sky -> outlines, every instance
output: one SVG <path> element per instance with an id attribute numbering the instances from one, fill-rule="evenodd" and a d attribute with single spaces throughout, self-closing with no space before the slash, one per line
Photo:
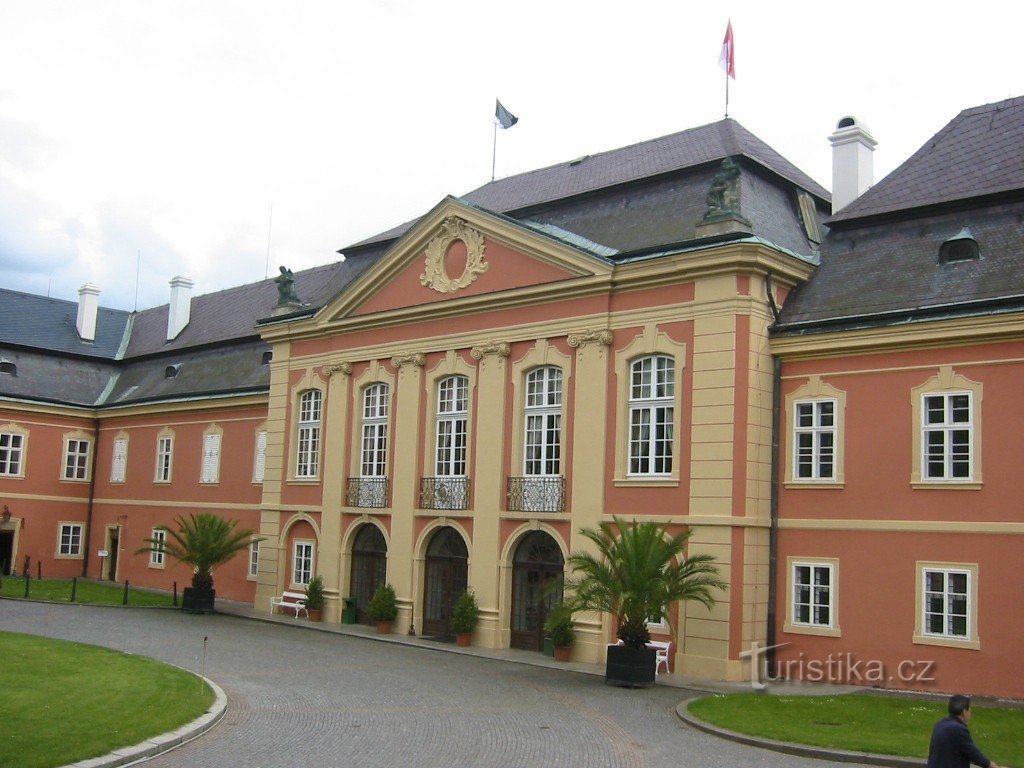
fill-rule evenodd
<path id="1" fill-rule="evenodd" d="M 426 213 L 447 194 L 461 195 L 491 180 L 495 97 L 521 120 L 497 135 L 496 173 L 499 178 L 713 122 L 724 117 L 725 75 L 717 64 L 728 19 L 734 27 L 737 78 L 730 82 L 729 115 L 819 182 L 831 188 L 831 150 L 827 137 L 846 114 L 866 124 L 879 144 L 873 157 L 876 181 L 895 168 L 962 109 L 1024 94 L 1019 39 L 1024 5 L 979 0 L 968 5 L 879 2 L 689 2 L 574 0 L 441 0 L 223 1 L 0 0 L 0 287 L 77 301 L 77 289 L 87 281 L 101 287 L 101 305 L 128 310 L 165 304 L 173 276 L 188 275 L 199 295 L 275 275 L 280 264 L 296 270 L 337 261 L 340 248 Z"/>

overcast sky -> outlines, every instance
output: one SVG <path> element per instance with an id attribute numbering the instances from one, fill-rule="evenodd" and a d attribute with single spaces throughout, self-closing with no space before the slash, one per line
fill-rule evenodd
<path id="1" fill-rule="evenodd" d="M 827 139 L 839 118 L 850 113 L 868 125 L 879 144 L 875 154 L 876 181 L 893 169 L 962 109 L 1024 94 L 1020 33 L 1024 7 L 1016 3 L 925 4 L 733 1 L 729 3 L 575 0 L 434 0 L 336 0 L 332 2 L 188 2 L 0 0 L 0 286 L 75 300 L 83 282 L 99 285 L 102 305 L 131 310 L 136 303 L 136 264 L 139 260 L 138 308 L 167 303 L 170 278 L 180 273 L 195 279 L 197 295 L 265 278 L 269 258 L 271 275 L 283 264 L 294 270 L 335 261 L 337 249 L 424 213 L 446 195 L 465 193 L 490 180 L 495 96 L 521 121 L 498 135 L 497 176 L 505 176 L 721 120 L 724 110 L 724 74 L 717 65 L 727 18 L 733 18 L 738 78 L 730 84 L 730 115 L 826 187 L 831 188 L 831 152 Z"/>

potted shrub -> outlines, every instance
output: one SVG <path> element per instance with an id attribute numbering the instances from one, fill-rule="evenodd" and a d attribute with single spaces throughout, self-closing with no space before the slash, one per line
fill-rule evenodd
<path id="1" fill-rule="evenodd" d="M 325 598 L 322 577 L 318 575 L 311 579 L 305 589 L 306 600 L 305 604 L 309 621 L 314 622 L 320 622 L 322 619 L 322 611 L 324 606 Z"/>
<path id="2" fill-rule="evenodd" d="M 651 641 L 647 623 L 657 617 L 668 617 L 669 606 L 675 602 L 697 600 L 710 608 L 715 603 L 713 591 L 725 588 L 711 555 L 684 556 L 685 545 L 691 534 L 688 530 L 673 536 L 667 534 L 668 525 L 649 522 L 626 523 L 616 516 L 612 522 L 603 522 L 595 529 L 583 529 L 580 533 L 596 546 L 596 553 L 576 552 L 567 561 L 571 575 L 564 582 L 570 596 L 566 601 L 569 612 L 590 611 L 610 613 L 615 617 L 620 644 L 607 647 L 606 683 L 634 687 L 652 686 L 655 678 L 655 650 L 646 645 Z"/>
<path id="3" fill-rule="evenodd" d="M 208 613 L 214 610 L 215 591 L 213 587 L 213 572 L 215 568 L 229 561 L 240 551 L 247 548 L 254 539 L 252 530 L 236 530 L 238 520 L 228 520 L 210 513 L 190 513 L 187 518 L 181 514 L 174 520 L 178 530 L 162 525 L 156 527 L 167 532 L 164 540 L 149 538 L 143 539 L 147 546 L 140 548 L 137 553 L 159 551 L 193 568 L 192 586 L 184 588 L 182 607 L 184 611 L 194 613 Z"/>
<path id="4" fill-rule="evenodd" d="M 557 605 L 548 615 L 543 629 L 552 642 L 555 660 L 565 662 L 569 661 L 571 649 L 575 641 L 575 627 L 571 612 L 564 603 Z"/>
<path id="5" fill-rule="evenodd" d="M 377 589 L 367 606 L 367 610 L 371 617 L 376 623 L 378 634 L 387 634 L 391 632 L 392 623 L 397 616 L 397 606 L 395 590 L 390 584 L 384 584 Z"/>
<path id="6" fill-rule="evenodd" d="M 472 590 L 468 590 L 459 597 L 454 607 L 450 623 L 451 630 L 455 633 L 457 645 L 463 647 L 470 646 L 472 638 L 472 634 L 479 620 L 479 606 Z"/>

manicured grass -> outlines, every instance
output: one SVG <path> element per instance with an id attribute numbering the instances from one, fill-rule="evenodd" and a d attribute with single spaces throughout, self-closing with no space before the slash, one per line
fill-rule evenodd
<path id="1" fill-rule="evenodd" d="M 124 590 L 123 584 L 108 583 L 100 583 L 78 580 L 74 602 L 88 604 L 122 605 Z M 72 580 L 45 579 L 41 580 L 31 579 L 29 583 L 29 599 L 69 602 L 72 591 Z M 169 606 L 173 604 L 172 595 L 149 592 L 129 588 L 128 605 L 143 606 Z M 3 577 L 0 583 L 0 597 L 23 598 L 25 593 L 25 579 L 16 577 Z"/>
<path id="2" fill-rule="evenodd" d="M 775 696 L 744 693 L 714 696 L 692 702 L 688 708 L 693 715 L 712 724 L 741 733 L 782 741 L 857 751 L 926 758 L 932 727 L 936 721 L 947 714 L 945 701 L 939 702 L 883 696 L 849 695 L 830 697 L 800 696 Z M 970 728 L 975 741 L 985 754 L 1001 766 L 1024 766 L 1024 741 L 1019 737 L 1024 728 L 1024 710 L 983 707 L 975 704 Z"/>
<path id="3" fill-rule="evenodd" d="M 114 749 L 135 744 L 188 723 L 206 711 L 215 699 L 212 690 L 196 676 L 149 659 L 87 645 L 0 631 L 0 766 L 18 766 L 22 768 L 48 768 L 106 754 Z"/>

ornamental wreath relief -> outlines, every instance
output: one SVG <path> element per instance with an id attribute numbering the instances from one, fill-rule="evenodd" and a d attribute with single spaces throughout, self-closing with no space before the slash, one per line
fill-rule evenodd
<path id="1" fill-rule="evenodd" d="M 441 224 L 441 233 L 434 237 L 426 246 L 425 271 L 420 279 L 421 284 L 443 294 L 450 293 L 468 286 L 481 274 L 487 271 L 489 264 L 484 261 L 484 236 L 458 217 L 450 216 Z M 458 239 L 465 243 L 467 251 L 466 265 L 461 275 L 454 279 L 447 273 L 445 261 L 450 245 Z"/>

